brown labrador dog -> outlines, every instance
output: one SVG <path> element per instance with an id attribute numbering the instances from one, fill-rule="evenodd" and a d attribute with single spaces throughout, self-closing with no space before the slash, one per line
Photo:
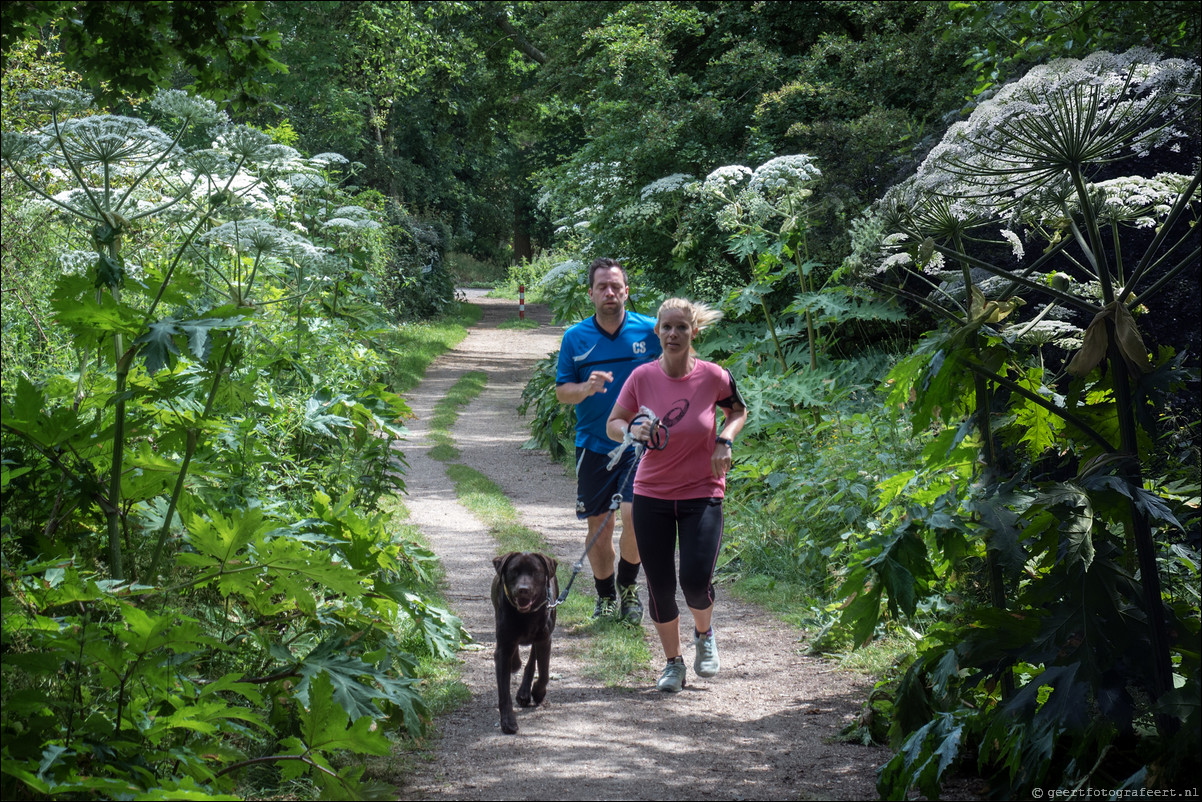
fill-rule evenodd
<path id="1" fill-rule="evenodd" d="M 492 581 L 491 596 L 495 610 L 496 634 L 495 664 L 501 729 L 510 735 L 519 731 L 510 695 L 510 676 L 522 669 L 519 646 L 528 645 L 532 647 L 516 698 L 520 706 L 540 705 L 545 697 L 549 676 L 549 662 L 552 634 L 556 621 L 556 611 L 553 603 L 558 594 L 556 573 L 557 561 L 550 556 L 532 552 L 513 552 L 493 558 L 496 574 Z M 537 683 L 532 682 L 536 663 L 539 675 Z"/>

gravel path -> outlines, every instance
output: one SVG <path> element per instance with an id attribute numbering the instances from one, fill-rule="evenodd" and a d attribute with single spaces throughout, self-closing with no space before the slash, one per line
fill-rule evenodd
<path id="1" fill-rule="evenodd" d="M 535 330 L 499 330 L 497 323 L 515 317 L 516 304 L 468 292 L 470 301 L 482 305 L 485 315 L 460 346 L 434 363 L 409 401 L 416 417 L 404 450 L 408 463 L 406 507 L 447 569 L 447 600 L 482 649 L 463 652 L 463 679 L 473 693 L 470 702 L 437 723 L 442 738 L 434 742 L 432 756 L 402 790 L 402 799 L 526 800 L 591 799 L 650 800 L 875 799 L 875 774 L 888 752 L 831 740 L 858 711 L 868 683 L 800 653 L 796 632 L 757 608 L 734 600 L 720 590 L 714 619 L 722 654 L 722 674 L 708 681 L 692 676 L 684 692 L 671 696 L 654 691 L 661 653 L 648 621 L 643 626 L 656 661 L 622 688 L 608 688 L 584 675 L 581 656 L 590 634 L 556 629 L 551 661 L 552 681 L 543 707 L 518 710 L 519 734 L 509 737 L 499 731 L 493 665 L 493 616 L 488 594 L 497 547 L 485 528 L 457 502 L 443 463 L 429 459 L 425 434 L 433 406 L 465 371 L 485 370 L 490 378 L 484 392 L 462 412 L 453 434 L 465 463 L 499 484 L 523 516 L 522 524 L 541 533 L 562 565 L 574 563 L 583 547 L 584 529 L 574 515 L 575 482 L 541 452 L 521 450 L 529 431 L 515 410 L 534 363 L 558 347 L 563 329 L 550 326 L 547 310 L 528 305 L 527 315 L 544 324 Z M 591 593 L 591 578 L 586 570 L 572 589 Z"/>

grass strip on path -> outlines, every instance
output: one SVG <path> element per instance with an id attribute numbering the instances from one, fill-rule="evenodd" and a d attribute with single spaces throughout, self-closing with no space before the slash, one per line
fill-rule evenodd
<path id="1" fill-rule="evenodd" d="M 382 338 L 384 352 L 389 362 L 389 367 L 383 379 L 393 391 L 403 395 L 418 386 L 431 363 L 439 356 L 455 347 L 467 336 L 467 328 L 478 322 L 483 313 L 482 307 L 472 304 L 458 303 L 452 313 L 430 321 L 408 322 L 399 324 Z"/>
<path id="2" fill-rule="evenodd" d="M 472 371 L 462 375 L 439 402 L 435 405 L 430 422 L 429 437 L 433 445 L 429 453 L 431 458 L 445 462 L 459 459 L 461 454 L 452 437 L 450 432 L 458 418 L 460 408 L 466 406 L 482 392 L 487 383 L 487 373 L 480 371 Z"/>

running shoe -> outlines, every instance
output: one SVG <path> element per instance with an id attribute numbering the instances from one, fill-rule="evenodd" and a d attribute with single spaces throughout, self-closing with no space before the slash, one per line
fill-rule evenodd
<path id="1" fill-rule="evenodd" d="M 644 608 L 639 598 L 637 584 L 619 586 L 620 607 L 619 620 L 637 626 L 641 624 L 644 613 Z"/>
<path id="2" fill-rule="evenodd" d="M 612 618 L 616 616 L 618 611 L 618 604 L 617 599 L 609 597 L 598 597 L 596 601 L 592 617 L 593 620 L 600 620 L 606 618 Z"/>
<path id="3" fill-rule="evenodd" d="M 694 668 L 696 674 L 701 677 L 712 677 L 718 675 L 720 666 L 718 652 L 713 627 L 709 631 L 694 638 L 695 653 Z"/>
<path id="4" fill-rule="evenodd" d="M 675 693 L 681 691 L 685 685 L 686 669 L 683 657 L 679 656 L 668 661 L 656 686 L 658 691 L 670 693 Z"/>

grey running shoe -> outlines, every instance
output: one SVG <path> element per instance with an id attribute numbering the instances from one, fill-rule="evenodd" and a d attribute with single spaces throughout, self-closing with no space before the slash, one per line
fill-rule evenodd
<path id="1" fill-rule="evenodd" d="M 592 615 L 592 620 L 599 620 L 605 618 L 612 618 L 616 616 L 618 611 L 618 604 L 617 599 L 608 597 L 598 597 L 596 601 L 594 611 Z"/>
<path id="2" fill-rule="evenodd" d="M 683 658 L 679 656 L 668 661 L 657 683 L 657 690 L 662 692 L 673 693 L 681 691 L 685 685 L 686 669 Z"/>
<path id="3" fill-rule="evenodd" d="M 701 677 L 713 677 L 719 673 L 720 665 L 714 632 L 712 626 L 708 633 L 703 634 L 694 638 L 695 653 L 694 668 L 696 674 Z"/>
<path id="4" fill-rule="evenodd" d="M 618 586 L 620 601 L 620 611 L 619 618 L 624 622 L 637 626 L 641 624 L 644 613 L 644 609 L 638 595 L 637 585 Z"/>

